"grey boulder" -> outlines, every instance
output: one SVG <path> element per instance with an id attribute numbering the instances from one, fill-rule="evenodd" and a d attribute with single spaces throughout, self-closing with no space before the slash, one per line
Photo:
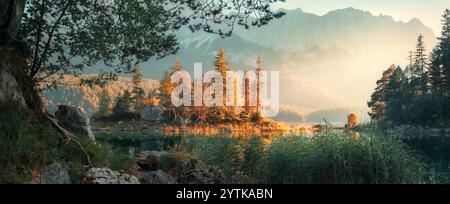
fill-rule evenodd
<path id="1" fill-rule="evenodd" d="M 26 102 L 21 93 L 18 82 L 16 80 L 13 76 L 4 70 L 0 70 L 0 102 L 4 103 L 7 102 L 14 101 L 24 106 L 26 106 Z"/>
<path id="2" fill-rule="evenodd" d="M 65 168 L 59 163 L 53 163 L 47 167 L 41 172 L 40 176 L 32 181 L 31 184 L 71 184 L 71 180 L 69 174 Z"/>
<path id="3" fill-rule="evenodd" d="M 58 110 L 55 114 L 55 116 L 58 120 L 59 124 L 63 127 L 76 134 L 84 136 L 88 136 L 90 140 L 95 140 L 95 137 L 92 131 L 89 117 L 88 116 L 84 111 L 84 110 L 78 107 L 63 105 L 58 106 Z"/>
<path id="4" fill-rule="evenodd" d="M 123 173 L 106 168 L 92 168 L 88 170 L 84 179 L 85 183 L 92 184 L 140 184 L 140 183 L 136 177 L 128 174 Z"/>

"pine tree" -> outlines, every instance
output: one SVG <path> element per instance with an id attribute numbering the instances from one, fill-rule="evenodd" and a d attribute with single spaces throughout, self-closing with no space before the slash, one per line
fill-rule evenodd
<path id="1" fill-rule="evenodd" d="M 414 51 L 409 51 L 409 55 L 407 59 L 408 59 L 409 64 L 406 67 L 404 73 L 405 76 L 408 80 L 412 78 L 412 69 L 414 69 Z"/>
<path id="2" fill-rule="evenodd" d="M 171 74 L 176 73 L 174 72 L 181 71 L 182 69 L 182 65 L 180 60 L 177 56 L 175 63 L 176 64 L 172 67 L 171 68 L 171 72 L 172 70 Z"/>
<path id="3" fill-rule="evenodd" d="M 214 64 L 215 70 L 221 74 L 223 81 L 223 92 L 222 99 L 223 97 L 222 107 L 213 108 L 215 109 L 212 112 L 217 116 L 213 116 L 218 120 L 220 120 L 225 119 L 224 115 L 229 113 L 230 109 L 226 107 L 226 102 L 227 98 L 226 87 L 227 82 L 226 77 L 226 72 L 230 70 L 228 66 L 229 64 L 225 57 L 225 52 L 224 47 L 220 48 L 218 53 L 215 58 Z"/>
<path id="4" fill-rule="evenodd" d="M 220 72 L 222 76 L 226 76 L 226 72 L 229 71 L 228 64 L 229 66 L 229 64 L 225 58 L 225 51 L 223 47 L 221 48 L 220 48 L 218 53 L 215 58 L 214 65 L 216 71 Z"/>
<path id="5" fill-rule="evenodd" d="M 106 88 L 105 88 L 101 91 L 100 96 L 99 103 L 99 107 L 98 116 L 102 117 L 107 116 L 111 114 L 111 107 L 112 101 L 110 93 L 108 92 Z"/>
<path id="6" fill-rule="evenodd" d="M 427 93 L 428 87 L 428 80 L 426 74 L 426 72 L 428 64 L 425 46 L 422 35 L 421 34 L 418 38 L 415 52 L 414 53 L 414 58 L 412 66 L 409 71 L 408 74 L 410 78 L 412 88 L 415 95 L 421 95 Z"/>
<path id="7" fill-rule="evenodd" d="M 172 103 L 171 99 L 171 95 L 174 89 L 175 89 L 175 85 L 171 81 L 171 77 L 175 72 L 183 70 L 182 69 L 182 65 L 179 59 L 177 58 L 174 66 L 171 67 L 169 71 L 164 72 L 164 75 L 160 81 L 159 94 L 160 105 L 165 109 L 163 116 L 166 120 L 172 120 L 176 119 L 181 115 L 180 111 L 182 111 L 182 107 L 175 108 Z"/>
<path id="8" fill-rule="evenodd" d="M 256 80 L 257 86 L 257 91 L 256 96 L 257 94 L 257 100 L 256 113 L 259 117 L 260 113 L 261 105 L 261 97 L 260 92 L 261 81 L 260 77 L 262 69 L 261 67 L 262 61 L 260 57 L 258 57 L 256 63 L 257 65 L 256 70 L 257 82 Z"/>
<path id="9" fill-rule="evenodd" d="M 435 48 L 431 53 L 429 59 L 430 57 L 430 66 L 428 71 L 429 81 L 431 92 L 433 95 L 437 96 L 441 96 L 442 94 L 441 89 L 443 83 L 442 79 L 442 75 L 441 54 L 441 50 L 437 48 Z"/>
<path id="10" fill-rule="evenodd" d="M 443 16 L 442 23 L 442 28 L 441 35 L 438 39 L 439 41 L 436 49 L 436 53 L 432 62 L 435 72 L 434 78 L 436 85 L 435 89 L 438 89 L 439 98 L 442 103 L 442 114 L 443 118 L 440 118 L 446 121 L 450 121 L 450 9 L 446 9 Z M 439 78 L 441 82 L 440 86 L 437 86 L 438 82 Z M 437 77 L 440 71 L 441 75 L 441 78 Z"/>
<path id="11" fill-rule="evenodd" d="M 386 98 L 386 94 L 387 86 L 396 68 L 395 65 L 393 65 L 383 72 L 382 77 L 381 79 L 377 81 L 377 86 L 374 93 L 371 95 L 371 99 L 368 103 L 369 108 L 371 109 L 368 115 L 372 118 L 371 119 L 377 122 L 381 125 L 385 125 L 385 118 Z"/>
<path id="12" fill-rule="evenodd" d="M 132 96 L 134 108 L 135 111 L 139 111 L 140 110 L 144 107 L 144 103 L 145 95 L 144 86 L 142 80 L 143 76 L 142 74 L 141 67 L 138 65 L 136 65 L 133 71 L 132 84 L 133 82 Z"/>
<path id="13" fill-rule="evenodd" d="M 446 97 L 450 97 L 450 10 L 446 8 L 443 18 L 442 23 L 443 21 L 443 26 L 441 34 L 441 36 L 439 40 L 438 48 L 440 51 L 441 56 L 439 61 L 442 67 L 443 83 L 443 90 Z"/>
<path id="14" fill-rule="evenodd" d="M 132 110 L 133 101 L 131 95 L 131 94 L 127 89 L 122 96 L 118 98 L 115 106 L 113 110 L 113 113 L 116 114 L 130 113 Z"/>
<path id="15" fill-rule="evenodd" d="M 404 75 L 403 71 L 400 67 L 396 67 L 389 79 L 388 83 L 387 83 L 384 91 L 385 93 L 385 117 L 387 122 L 394 125 L 402 123 L 404 106 L 404 101 L 403 92 L 402 87 L 403 89 Z"/>

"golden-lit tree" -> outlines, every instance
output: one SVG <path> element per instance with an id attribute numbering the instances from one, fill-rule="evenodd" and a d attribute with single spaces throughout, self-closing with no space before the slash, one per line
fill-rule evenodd
<path id="1" fill-rule="evenodd" d="M 347 118 L 348 118 L 347 122 L 348 128 L 351 128 L 357 125 L 358 125 L 359 121 L 358 115 L 355 113 L 350 113 Z"/>
<path id="2" fill-rule="evenodd" d="M 171 77 L 175 72 L 183 70 L 182 69 L 182 65 L 179 59 L 177 57 L 175 64 L 170 69 L 170 70 L 165 72 L 163 77 L 160 81 L 159 94 L 159 102 L 161 106 L 165 109 L 163 116 L 165 119 L 170 120 L 175 120 L 180 119 L 178 118 L 184 114 L 182 113 L 185 108 L 183 107 L 179 107 L 177 108 L 173 106 L 171 99 L 171 95 L 174 90 L 176 86 L 177 85 L 171 82 Z"/>
<path id="3" fill-rule="evenodd" d="M 257 96 L 256 113 L 259 114 L 260 112 L 261 105 L 260 96 L 260 74 L 262 70 L 261 66 L 262 62 L 261 58 L 259 57 L 258 57 L 256 62 L 257 66 L 256 68 L 257 84 L 257 91 L 256 96 Z"/>
<path id="4" fill-rule="evenodd" d="M 383 72 L 382 77 L 381 79 L 377 81 L 377 86 L 374 93 L 371 95 L 371 99 L 368 103 L 368 105 L 370 109 L 369 115 L 372 119 L 373 120 L 380 123 L 380 124 L 384 124 L 385 122 L 385 117 L 386 99 L 387 85 L 389 84 L 391 77 L 394 73 L 396 69 L 396 65 L 391 65 L 388 69 Z"/>
<path id="5" fill-rule="evenodd" d="M 229 66 L 229 64 L 225 57 L 227 56 L 223 47 L 221 47 L 218 52 L 215 58 L 214 65 L 215 70 L 221 74 L 223 81 L 223 93 L 222 97 L 223 97 L 222 107 L 217 107 L 210 110 L 211 114 L 212 114 L 211 117 L 216 119 L 217 120 L 221 120 L 225 119 L 225 115 L 231 113 L 230 108 L 226 107 L 227 94 L 227 90 L 226 86 L 227 82 L 226 77 L 226 72 L 230 70 L 228 66 Z"/>

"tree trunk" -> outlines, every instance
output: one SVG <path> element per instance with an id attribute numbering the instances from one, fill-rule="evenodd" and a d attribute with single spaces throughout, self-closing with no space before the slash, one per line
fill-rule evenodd
<path id="1" fill-rule="evenodd" d="M 8 45 L 11 41 L 15 40 L 20 27 L 25 7 L 26 0 L 2 0 L 0 3 L 0 46 L 4 46 Z"/>
<path id="2" fill-rule="evenodd" d="M 5 71 L 14 77 L 18 84 L 20 89 L 20 93 L 25 101 L 25 105 L 30 109 L 41 112 L 45 118 L 59 134 L 63 137 L 66 142 L 73 142 L 77 144 L 85 155 L 89 165 L 92 166 L 91 160 L 89 155 L 79 141 L 77 137 L 59 125 L 57 120 L 47 113 L 40 95 L 35 88 L 36 86 L 35 82 L 25 73 L 26 67 L 26 59 L 24 58 L 18 57 L 18 53 L 15 53 L 14 49 L 14 45 L 12 42 L 18 41 L 17 37 L 24 11 L 26 0 L 1 0 L 0 5 L 0 71 Z M 12 97 L 10 101 L 14 100 Z"/>

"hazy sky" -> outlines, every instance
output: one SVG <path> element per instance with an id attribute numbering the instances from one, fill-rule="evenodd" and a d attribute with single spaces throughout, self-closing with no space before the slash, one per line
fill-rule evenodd
<path id="1" fill-rule="evenodd" d="M 368 11 L 375 15 L 383 14 L 392 16 L 395 20 L 408 21 L 413 18 L 418 18 L 426 25 L 433 29 L 436 34 L 440 34 L 440 24 L 441 16 L 446 8 L 450 8 L 450 0 L 286 0 L 286 3 L 280 3 L 276 6 L 278 7 L 290 9 L 300 8 L 306 12 L 314 13 L 320 15 L 326 14 L 328 11 L 343 8 L 352 7 Z"/>

